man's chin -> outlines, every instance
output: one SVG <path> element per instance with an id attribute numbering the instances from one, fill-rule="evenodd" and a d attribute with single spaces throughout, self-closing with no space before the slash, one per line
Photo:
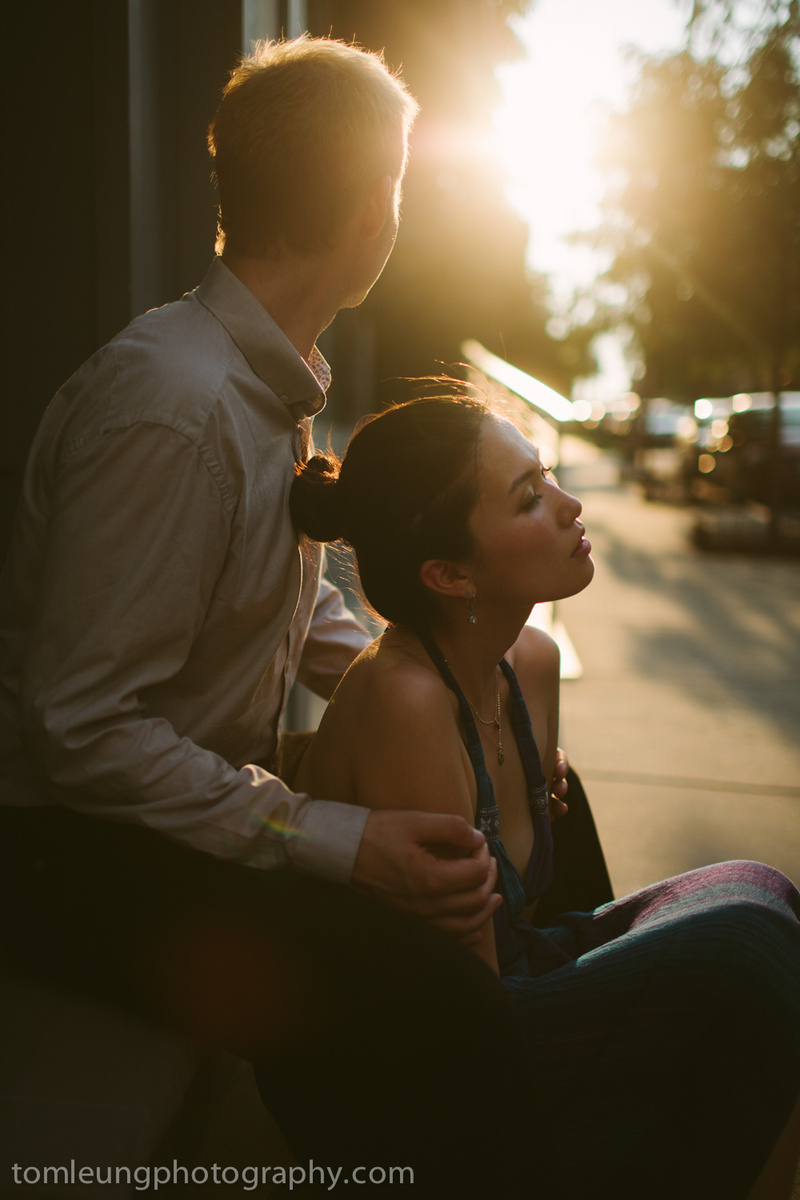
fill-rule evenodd
<path id="1" fill-rule="evenodd" d="M 342 303 L 340 308 L 353 308 L 357 307 L 362 303 L 369 293 L 377 280 L 364 289 L 359 290 L 346 297 Z"/>
<path id="2" fill-rule="evenodd" d="M 341 305 L 341 309 L 351 309 L 359 306 L 363 301 L 368 293 L 368 291 L 351 297 L 345 298 Z"/>
<path id="3" fill-rule="evenodd" d="M 372 289 L 379 279 L 389 258 L 389 254 L 387 254 L 378 272 L 371 280 L 368 284 L 364 285 L 345 298 L 341 305 L 341 308 L 354 308 L 360 305 Z"/>

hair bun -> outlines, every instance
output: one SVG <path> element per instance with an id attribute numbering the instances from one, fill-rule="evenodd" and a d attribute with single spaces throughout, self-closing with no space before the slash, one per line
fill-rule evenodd
<path id="1" fill-rule="evenodd" d="M 340 464 L 335 457 L 316 453 L 305 465 L 298 465 L 296 475 L 291 488 L 289 501 L 291 518 L 296 529 L 316 541 L 323 542 L 336 541 L 343 537 L 339 481 Z"/>

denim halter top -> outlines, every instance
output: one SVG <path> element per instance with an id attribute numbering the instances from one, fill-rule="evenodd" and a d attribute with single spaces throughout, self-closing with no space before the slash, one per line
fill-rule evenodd
<path id="1" fill-rule="evenodd" d="M 423 645 L 445 682 L 457 698 L 465 735 L 466 748 L 475 776 L 477 788 L 476 828 L 485 836 L 490 852 L 497 862 L 497 886 L 505 901 L 494 915 L 496 945 L 501 973 L 508 969 L 516 969 L 517 961 L 540 935 L 522 915 L 523 910 L 540 896 L 551 883 L 553 844 L 549 815 L 549 788 L 544 776 L 529 717 L 515 673 L 505 659 L 499 664 L 509 684 L 512 728 L 523 766 L 534 833 L 534 844 L 523 879 L 510 859 L 499 837 L 499 812 L 491 779 L 488 772 L 478 730 L 469 704 L 443 655 L 433 641 L 426 637 L 420 637 Z"/>

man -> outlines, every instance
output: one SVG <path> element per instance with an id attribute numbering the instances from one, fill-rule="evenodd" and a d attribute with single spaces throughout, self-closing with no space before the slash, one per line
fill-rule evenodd
<path id="1" fill-rule="evenodd" d="M 220 194 L 220 252 L 198 290 L 135 321 L 68 380 L 46 413 L 33 447 L 0 598 L 0 793 L 6 891 L 4 941 L 36 970 L 106 995 L 253 1059 L 263 1093 L 297 1153 L 345 1166 L 392 1160 L 415 1168 L 419 1196 L 464 1195 L 469 1185 L 511 1196 L 527 1118 L 524 1043 L 498 984 L 457 941 L 394 911 L 403 908 L 467 940 L 494 910 L 494 871 L 482 838 L 458 818 L 374 812 L 294 795 L 273 771 L 281 714 L 295 676 L 326 697 L 367 639 L 329 584 L 319 585 L 319 553 L 296 542 L 286 501 L 296 461 L 307 453 L 312 416 L 322 408 L 329 374 L 314 342 L 341 307 L 359 304 L 379 275 L 396 237 L 400 191 L 415 103 L 378 57 L 333 41 L 305 39 L 265 47 L 233 73 L 209 133 Z M 469 1152 L 477 1114 L 497 1156 L 476 1165 Z M 491 1054 L 475 1049 L 481 1031 L 491 1038 Z"/>

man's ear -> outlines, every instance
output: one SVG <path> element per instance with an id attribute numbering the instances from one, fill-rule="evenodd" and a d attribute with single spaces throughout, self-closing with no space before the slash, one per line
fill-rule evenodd
<path id="1" fill-rule="evenodd" d="M 367 239 L 377 238 L 383 230 L 390 215 L 391 207 L 394 203 L 394 196 L 395 180 L 387 174 L 374 184 L 368 193 L 362 212 L 362 232 Z"/>
<path id="2" fill-rule="evenodd" d="M 475 590 L 473 583 L 470 579 L 457 564 L 449 560 L 435 559 L 425 561 L 420 568 L 419 576 L 423 585 L 435 593 L 445 596 L 462 599 Z"/>

